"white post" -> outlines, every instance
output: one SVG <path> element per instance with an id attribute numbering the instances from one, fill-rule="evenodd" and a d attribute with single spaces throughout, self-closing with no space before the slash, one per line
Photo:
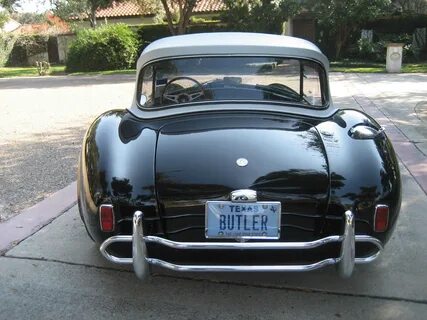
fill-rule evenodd
<path id="1" fill-rule="evenodd" d="M 402 62 L 403 50 L 403 45 L 405 44 L 399 43 L 389 43 L 387 45 L 386 64 L 386 68 L 387 72 L 392 73 L 397 73 L 401 71 Z"/>

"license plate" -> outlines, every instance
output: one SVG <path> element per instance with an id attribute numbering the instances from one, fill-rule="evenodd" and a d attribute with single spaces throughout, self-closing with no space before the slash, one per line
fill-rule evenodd
<path id="1" fill-rule="evenodd" d="M 223 238 L 246 239 L 278 239 L 280 236 L 281 202 L 267 202 L 239 203 L 228 201 L 206 201 L 205 224 L 205 230 L 206 238 Z"/>

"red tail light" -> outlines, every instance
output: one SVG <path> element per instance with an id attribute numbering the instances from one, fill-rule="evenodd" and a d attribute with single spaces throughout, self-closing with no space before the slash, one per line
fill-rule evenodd
<path id="1" fill-rule="evenodd" d="M 105 232 L 110 232 L 114 231 L 115 226 L 114 219 L 114 215 L 113 206 L 109 204 L 104 204 L 99 207 L 100 226 L 102 231 Z"/>
<path id="2" fill-rule="evenodd" d="M 389 207 L 386 205 L 377 205 L 375 209 L 374 222 L 374 231 L 377 232 L 384 232 L 387 230 L 389 217 Z"/>

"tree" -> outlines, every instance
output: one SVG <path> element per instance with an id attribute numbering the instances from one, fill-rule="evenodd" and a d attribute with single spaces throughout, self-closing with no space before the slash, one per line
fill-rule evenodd
<path id="1" fill-rule="evenodd" d="M 55 14 L 64 20 L 68 21 L 73 18 L 78 17 L 87 17 L 89 21 L 92 28 L 95 28 L 97 24 L 96 13 L 97 9 L 105 8 L 111 6 L 113 2 L 119 2 L 112 0 L 52 0 L 53 10 Z"/>
<path id="2" fill-rule="evenodd" d="M 19 0 L 0 0 L 0 7 L 5 9 L 10 12 L 12 12 L 15 6 L 18 5 Z"/>
<path id="3" fill-rule="evenodd" d="M 9 15 L 7 11 L 0 11 L 0 30 L 9 19 Z M 1 33 L 1 29 L 0 31 Z"/>
<path id="4" fill-rule="evenodd" d="M 419 14 L 427 12 L 427 0 L 392 0 L 392 2 L 396 9 L 402 12 L 407 13 L 415 13 Z"/>
<path id="5" fill-rule="evenodd" d="M 159 8 L 163 8 L 166 19 L 168 24 L 169 30 L 172 35 L 185 34 L 189 25 L 191 16 L 193 15 L 193 11 L 196 5 L 200 0 L 132 0 L 140 7 L 141 13 L 149 13 L 158 12 Z"/>
<path id="6" fill-rule="evenodd" d="M 283 23 L 296 14 L 301 10 L 301 1 L 295 0 L 224 0 L 227 9 L 222 17 L 224 21 L 226 21 L 231 28 L 237 31 L 243 31 L 262 32 L 280 34 L 283 30 Z"/>
<path id="7" fill-rule="evenodd" d="M 47 21 L 46 15 L 42 13 L 24 12 L 22 13 L 16 13 L 12 14 L 12 18 L 18 22 L 22 24 L 28 24 L 43 23 Z"/>
<path id="8" fill-rule="evenodd" d="M 360 26 L 367 21 L 373 19 L 379 15 L 385 13 L 390 6 L 390 0 L 309 0 L 307 6 L 316 18 L 320 27 L 327 32 L 331 33 L 335 39 L 335 57 L 339 58 L 342 52 L 342 50 L 347 44 L 350 36 L 353 32 L 357 31 Z"/>

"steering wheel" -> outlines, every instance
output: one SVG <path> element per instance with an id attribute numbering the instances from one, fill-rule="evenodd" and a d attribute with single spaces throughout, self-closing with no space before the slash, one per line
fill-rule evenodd
<path id="1" fill-rule="evenodd" d="M 191 102 L 203 96 L 204 94 L 204 90 L 202 84 L 196 80 L 192 78 L 182 76 L 184 77 L 178 77 L 174 78 L 168 82 L 164 88 L 163 93 L 161 97 L 162 99 L 162 105 L 164 100 L 168 100 L 173 102 L 177 104 Z M 189 93 L 185 91 L 187 91 L 194 87 L 194 85 L 185 87 L 178 83 L 175 82 L 182 81 L 183 80 L 187 80 L 195 84 L 197 86 Z M 167 92 L 172 88 L 176 89 L 170 93 Z"/>
<path id="2" fill-rule="evenodd" d="M 288 86 L 280 83 L 272 83 L 268 85 L 268 87 L 277 88 L 277 89 L 286 91 L 297 96 L 299 96 L 298 92 L 297 92 Z"/>
<path id="3" fill-rule="evenodd" d="M 268 87 L 275 89 L 283 90 L 291 94 L 305 102 L 309 104 L 311 103 L 303 96 L 302 96 L 297 92 L 293 89 L 286 85 L 279 83 L 273 83 L 268 85 Z"/>

